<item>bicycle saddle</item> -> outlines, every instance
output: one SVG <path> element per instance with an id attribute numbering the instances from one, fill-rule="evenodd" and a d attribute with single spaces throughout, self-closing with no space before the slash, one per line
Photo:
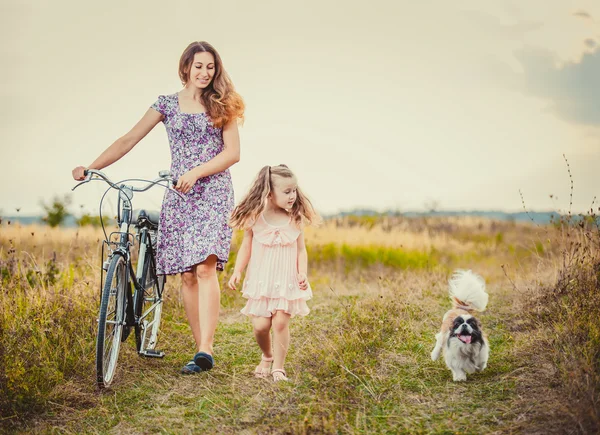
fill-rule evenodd
<path id="1" fill-rule="evenodd" d="M 141 210 L 134 212 L 135 220 L 131 224 L 139 225 L 145 222 L 149 223 L 151 227 L 156 228 L 158 225 L 160 213 L 159 211 L 151 210 L 147 210 L 141 209 Z"/>

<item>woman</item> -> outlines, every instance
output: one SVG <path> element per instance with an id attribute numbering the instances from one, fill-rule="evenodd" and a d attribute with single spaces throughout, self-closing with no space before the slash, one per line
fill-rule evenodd
<path id="1" fill-rule="evenodd" d="M 229 255 L 232 231 L 227 222 L 234 205 L 233 186 L 228 168 L 240 160 L 240 149 L 237 122 L 243 120 L 244 104 L 223 67 L 220 55 L 208 42 L 193 42 L 185 50 L 180 58 L 179 73 L 184 88 L 177 93 L 165 96 L 161 95 L 132 130 L 117 140 L 100 155 L 88 168 L 100 170 L 117 161 L 127 153 L 162 120 L 167 130 L 172 158 L 171 173 L 178 181 L 175 189 L 187 196 L 185 201 L 172 192 L 167 191 L 162 205 L 159 227 L 157 250 L 157 267 L 160 274 L 182 274 L 182 292 L 185 310 L 196 344 L 196 353 L 193 360 L 183 367 L 182 373 L 195 373 L 213 369 L 213 343 L 220 307 L 220 291 L 216 271 L 221 270 Z M 85 167 L 79 166 L 72 171 L 75 180 L 83 180 Z"/>

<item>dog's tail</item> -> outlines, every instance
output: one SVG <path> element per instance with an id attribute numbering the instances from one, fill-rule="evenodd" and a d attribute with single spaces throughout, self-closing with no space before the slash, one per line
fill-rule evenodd
<path id="1" fill-rule="evenodd" d="M 453 304 L 454 308 L 458 308 L 470 311 L 484 311 L 487 305 L 489 295 L 485 292 L 486 288 L 484 279 L 470 270 L 456 270 L 453 274 L 449 281 L 449 294 Z"/>

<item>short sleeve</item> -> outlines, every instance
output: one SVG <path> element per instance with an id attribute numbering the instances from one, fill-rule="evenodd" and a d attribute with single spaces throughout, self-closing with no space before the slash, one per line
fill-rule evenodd
<path id="1" fill-rule="evenodd" d="M 150 106 L 153 109 L 162 114 L 165 118 L 170 114 L 169 100 L 166 96 L 162 95 L 160 95 L 155 103 Z"/>

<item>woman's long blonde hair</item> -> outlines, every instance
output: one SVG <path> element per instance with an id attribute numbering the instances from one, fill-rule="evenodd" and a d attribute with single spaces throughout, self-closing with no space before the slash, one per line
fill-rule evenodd
<path id="1" fill-rule="evenodd" d="M 213 46 L 207 42 L 203 41 L 199 41 L 190 43 L 181 56 L 179 64 L 179 76 L 182 82 L 185 86 L 189 80 L 190 72 L 193 60 L 196 53 L 201 52 L 207 52 L 213 55 L 215 62 L 215 72 L 210 83 L 202 93 L 202 102 L 214 126 L 220 128 L 224 127 L 227 123 L 235 119 L 243 121 L 245 105 L 241 96 L 237 93 L 229 76 L 223 67 L 222 61 L 219 54 Z"/>
<path id="2" fill-rule="evenodd" d="M 269 194 L 273 189 L 273 176 L 279 176 L 285 178 L 293 178 L 294 174 L 286 165 L 282 164 L 273 167 L 269 166 L 263 167 L 254 181 L 249 191 L 239 204 L 234 208 L 229 224 L 232 228 L 248 229 L 265 209 L 267 204 Z M 314 209 L 311 202 L 301 190 L 298 186 L 297 189 L 297 199 L 289 212 L 293 223 L 299 228 L 310 225 L 320 224 L 321 218 Z"/>

